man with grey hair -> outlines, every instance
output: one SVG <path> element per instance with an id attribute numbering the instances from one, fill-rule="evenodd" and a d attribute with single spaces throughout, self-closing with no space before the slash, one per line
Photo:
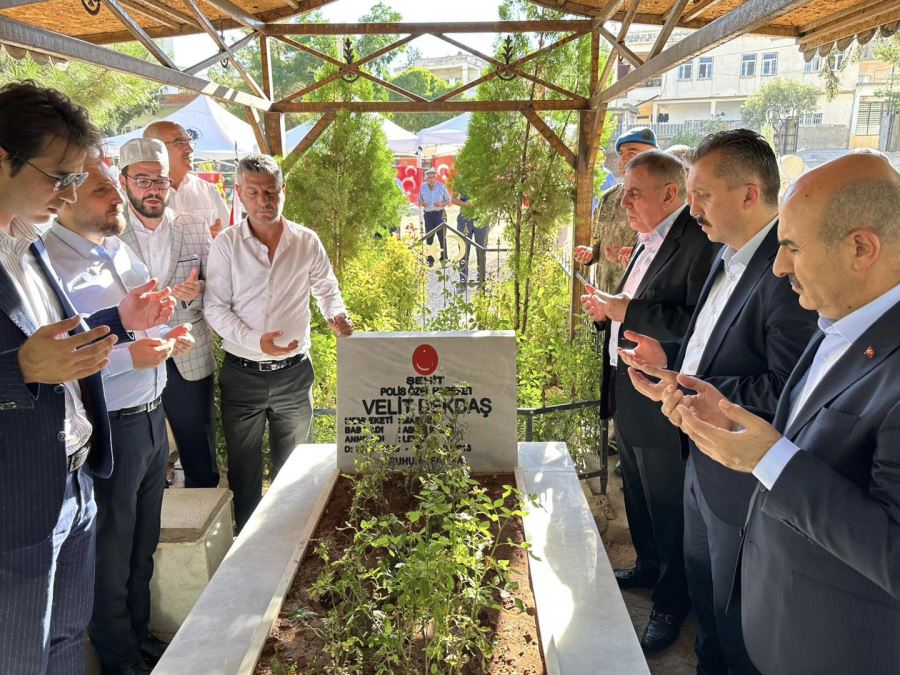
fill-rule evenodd
<path id="1" fill-rule="evenodd" d="M 210 326 L 222 337 L 225 356 L 220 376 L 221 410 L 228 457 L 228 483 L 233 492 L 237 527 L 242 528 L 261 499 L 263 468 L 262 439 L 268 421 L 272 465 L 277 473 L 297 444 L 307 442 L 311 431 L 313 370 L 310 359 L 310 293 L 316 299 L 319 309 L 336 336 L 350 335 L 353 329 L 334 274 L 320 238 L 310 229 L 283 217 L 285 189 L 281 170 L 274 158 L 260 154 L 243 158 L 238 165 L 236 188 L 248 215 L 241 223 L 222 232 L 214 241 L 208 262 L 205 313 Z"/>
<path id="2" fill-rule="evenodd" d="M 803 308 L 818 312 L 818 329 L 787 379 L 772 422 L 719 396 L 710 411 L 685 401 L 675 401 L 684 429 L 702 453 L 729 470 L 745 474 L 755 487 L 741 535 L 740 575 L 731 594 L 739 589 L 743 635 L 750 658 L 762 673 L 900 673 L 900 530 L 900 225 L 900 175 L 878 156 L 848 155 L 807 172 L 790 187 L 779 206 L 778 251 L 773 267 L 775 275 L 788 278 Z"/>
<path id="3" fill-rule="evenodd" d="M 632 569 L 615 570 L 621 588 L 651 587 L 654 607 L 640 643 L 647 652 L 661 651 L 677 639 L 681 624 L 690 606 L 682 548 L 683 525 L 682 496 L 684 468 L 678 434 L 654 404 L 635 390 L 624 365 L 619 364 L 617 348 L 633 345 L 631 336 L 637 332 L 661 340 L 680 339 L 687 328 L 708 273 L 715 250 L 687 208 L 683 165 L 676 159 L 658 150 L 638 154 L 626 167 L 621 205 L 639 240 L 615 294 L 594 291 L 582 297 L 583 306 L 599 328 L 608 328 L 602 380 L 604 406 L 600 414 L 614 417 L 621 464 L 627 518 L 638 561 Z"/>

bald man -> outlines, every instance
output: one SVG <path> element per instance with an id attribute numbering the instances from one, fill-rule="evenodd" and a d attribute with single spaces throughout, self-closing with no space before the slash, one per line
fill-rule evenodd
<path id="1" fill-rule="evenodd" d="M 168 152 L 170 177 L 172 181 L 168 206 L 175 213 L 186 213 L 203 219 L 208 222 L 212 237 L 216 236 L 222 228 L 229 226 L 230 214 L 228 208 L 216 187 L 193 173 L 193 161 L 194 141 L 184 128 L 175 123 L 167 121 L 159 121 L 151 124 L 144 130 L 143 137 L 158 139 L 165 144 Z"/>
<path id="2" fill-rule="evenodd" d="M 818 675 L 822 673 L 900 673 L 900 246 L 900 176 L 881 158 L 869 155 L 848 155 L 802 175 L 787 191 L 781 204 L 778 234 L 780 248 L 774 264 L 775 275 L 788 277 L 803 307 L 819 313 L 819 328 L 786 383 L 772 424 L 723 399 L 711 386 L 704 397 L 718 403 L 719 415 L 671 390 L 667 405 L 679 404 L 683 428 L 700 450 L 727 467 L 754 475 L 758 483 L 743 532 L 742 562 L 735 590 L 740 589 L 744 638 L 751 658 L 760 672 Z"/>

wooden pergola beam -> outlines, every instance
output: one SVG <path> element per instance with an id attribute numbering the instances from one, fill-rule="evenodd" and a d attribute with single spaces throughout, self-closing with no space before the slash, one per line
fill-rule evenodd
<path id="1" fill-rule="evenodd" d="M 133 20 L 126 10 L 121 6 L 118 0 L 105 0 L 105 6 L 148 51 L 154 57 L 164 66 L 168 68 L 176 68 L 174 62 L 155 44 L 153 40 L 143 29 L 137 22 Z"/>
<path id="2" fill-rule="evenodd" d="M 566 144 L 546 123 L 534 110 L 526 109 L 521 111 L 528 121 L 563 159 L 569 164 L 572 169 L 576 169 L 575 162 L 575 154 Z"/>
<path id="3" fill-rule="evenodd" d="M 170 28 L 177 29 L 182 25 L 166 15 L 152 8 L 142 4 L 136 0 L 120 0 L 121 4 L 137 13 L 142 15 L 154 21 L 170 27 Z"/>
<path id="4" fill-rule="evenodd" d="M 262 124 L 259 118 L 259 111 L 249 107 L 244 109 L 246 118 L 252 129 L 261 153 L 270 154 L 268 144 Z"/>
<path id="5" fill-rule="evenodd" d="M 648 59 L 652 59 L 662 51 L 680 19 L 685 8 L 689 0 L 676 0 L 672 7 L 660 32 L 649 54 Z"/>
<path id="6" fill-rule="evenodd" d="M 42 29 L 0 16 L 0 42 L 31 51 L 69 60 L 76 60 L 206 95 L 214 98 L 264 110 L 268 109 L 269 102 L 261 98 L 207 81 L 177 70 L 152 63 L 73 38 Z"/>
<path id="7" fill-rule="evenodd" d="M 813 0 L 748 0 L 745 4 L 688 36 L 629 73 L 620 80 L 591 98 L 592 108 L 600 103 L 607 102 L 634 87 L 675 67 L 681 63 L 701 54 L 739 35 L 750 32 L 767 22 L 784 15 L 811 2 Z"/>
<path id="8" fill-rule="evenodd" d="M 289 173 L 295 164 L 302 156 L 315 142 L 333 121 L 337 115 L 338 110 L 332 110 L 324 114 L 313 126 L 309 131 L 290 152 L 283 162 L 282 166 L 285 173 Z"/>
<path id="9" fill-rule="evenodd" d="M 271 100 L 275 100 L 275 91 L 270 46 L 270 39 L 263 34 L 259 34 L 259 43 L 261 63 L 262 86 L 266 97 Z"/>
<path id="10" fill-rule="evenodd" d="M 613 47 L 627 60 L 631 63 L 634 68 L 638 68 L 644 64 L 644 60 L 638 56 L 624 44 L 624 38 L 618 38 L 615 36 L 604 27 L 599 28 L 600 33 L 610 44 Z"/>
<path id="11" fill-rule="evenodd" d="M 192 17 L 169 6 L 157 0 L 142 0 L 142 4 L 152 8 L 159 13 L 168 16 L 180 24 L 193 27 L 198 26 Z"/>
<path id="12" fill-rule="evenodd" d="M 796 37 L 800 36 L 799 29 L 793 26 L 789 26 L 766 24 L 753 30 L 754 33 L 775 36 Z M 637 12 L 633 21 L 638 24 L 655 25 L 662 25 L 665 19 L 659 15 L 643 12 Z M 677 27 L 681 28 L 700 29 L 712 23 L 712 21 L 703 19 L 695 19 L 690 21 L 683 20 L 678 23 Z M 613 21 L 621 21 L 625 15 L 625 11 L 618 11 L 609 19 Z"/>
<path id="13" fill-rule="evenodd" d="M 801 37 L 799 48 L 803 52 L 879 26 L 892 21 L 900 19 L 900 0 L 883 0 L 875 5 L 868 6 L 851 15 L 843 17 L 838 23 L 828 24 Z"/>
<path id="14" fill-rule="evenodd" d="M 183 69 L 183 72 L 193 75 L 201 71 L 226 58 L 230 52 L 236 52 L 257 38 L 259 34 L 255 32 L 249 34 L 236 42 L 229 46 L 227 50 L 221 50 L 215 54 L 187 68 Z"/>
<path id="15" fill-rule="evenodd" d="M 400 22 L 378 23 L 339 23 L 267 24 L 264 31 L 270 35 L 362 35 L 395 34 L 427 35 L 435 32 L 448 33 L 512 33 L 535 32 L 567 32 L 574 31 L 589 32 L 593 26 L 591 20 L 535 20 L 531 21 L 449 22 Z"/>
<path id="16" fill-rule="evenodd" d="M 725 0 L 701 0 L 684 13 L 682 20 L 684 21 L 694 21 L 702 14 L 722 3 Z"/>
<path id="17" fill-rule="evenodd" d="M 253 30 L 265 33 L 266 23 L 245 11 L 241 8 L 233 3 L 229 0 L 204 0 L 204 1 L 220 10 L 242 25 Z"/>
<path id="18" fill-rule="evenodd" d="M 522 100 L 488 101 L 466 100 L 456 101 L 436 100 L 428 102 L 366 101 L 283 103 L 272 104 L 271 112 L 288 113 L 313 113 L 344 109 L 354 112 L 383 112 L 406 113 L 429 112 L 512 112 L 533 109 L 537 111 L 546 110 L 588 110 L 588 101 L 558 100 Z"/>
<path id="19" fill-rule="evenodd" d="M 619 31 L 613 44 L 612 49 L 608 55 L 604 68 L 598 80 L 598 88 L 601 90 L 606 87 L 612 68 L 618 57 L 619 46 L 624 40 L 636 14 L 641 0 L 633 0 L 632 4 L 621 22 Z M 592 92 L 591 97 L 596 96 L 598 92 Z"/>

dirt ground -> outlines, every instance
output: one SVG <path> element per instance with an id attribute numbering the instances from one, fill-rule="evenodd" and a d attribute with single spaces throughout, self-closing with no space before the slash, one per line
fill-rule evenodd
<path id="1" fill-rule="evenodd" d="M 624 506 L 621 477 L 611 470 L 617 460 L 614 455 L 610 460 L 610 475 L 606 497 L 594 496 L 586 480 L 581 482 L 613 568 L 623 568 L 633 566 L 635 559 L 635 553 L 631 543 Z M 659 654 L 648 656 L 647 660 L 652 675 L 693 675 L 696 671 L 696 658 L 694 652 L 694 642 L 697 631 L 696 617 L 692 611 L 683 625 L 677 642 Z M 638 636 L 642 635 L 652 607 L 649 590 L 623 590 L 623 596 Z"/>

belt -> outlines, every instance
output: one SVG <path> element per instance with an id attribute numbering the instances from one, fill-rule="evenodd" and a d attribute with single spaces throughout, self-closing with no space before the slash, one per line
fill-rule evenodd
<path id="1" fill-rule="evenodd" d="M 109 412 L 110 417 L 117 418 L 128 416 L 145 412 L 149 413 L 156 409 L 161 404 L 161 395 L 151 402 L 132 407 L 121 409 Z"/>
<path id="2" fill-rule="evenodd" d="M 70 473 L 79 469 L 85 463 L 90 451 L 90 444 L 86 444 L 67 457 L 67 469 Z"/>
<path id="3" fill-rule="evenodd" d="M 278 371 L 295 365 L 307 358 L 307 354 L 300 354 L 281 360 L 257 361 L 240 358 L 226 351 L 224 359 L 233 364 L 247 369 L 264 372 Z"/>

